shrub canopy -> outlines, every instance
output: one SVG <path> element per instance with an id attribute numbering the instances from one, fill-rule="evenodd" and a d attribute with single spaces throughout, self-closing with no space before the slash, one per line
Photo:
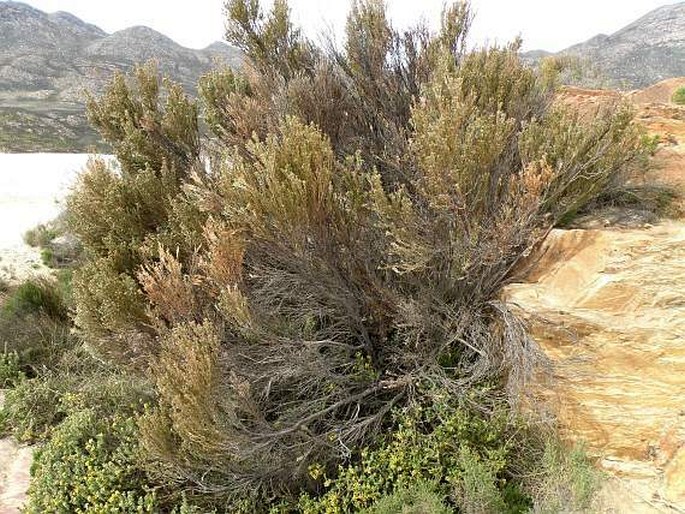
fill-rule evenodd
<path id="1" fill-rule="evenodd" d="M 681 87 L 675 91 L 672 98 L 673 103 L 675 103 L 679 105 L 685 105 L 685 87 Z"/>
<path id="2" fill-rule="evenodd" d="M 228 0 L 227 39 L 247 54 L 244 70 L 218 69 L 200 82 L 200 108 L 175 85 L 159 80 L 153 67 L 140 68 L 131 82 L 118 76 L 104 95 L 89 102 L 91 120 L 115 149 L 120 168 L 93 161 L 69 201 L 70 223 L 84 244 L 90 260 L 75 276 L 76 322 L 93 348 L 114 361 L 136 369 L 151 367 L 159 402 L 142 422 L 143 441 L 153 474 L 176 487 L 211 497 L 270 495 L 316 488 L 308 471 L 313 463 L 331 470 L 376 436 L 391 421 L 390 412 L 436 390 L 459 396 L 479 380 L 496 380 L 515 397 L 538 355 L 522 326 L 496 296 L 518 263 L 558 220 L 590 204 L 634 165 L 643 152 L 629 109 L 614 105 L 582 118 L 554 102 L 553 82 L 521 64 L 518 45 L 468 50 L 465 42 L 472 15 L 466 3 L 447 6 L 437 34 L 421 26 L 402 33 L 393 28 L 380 0 L 356 1 L 349 15 L 344 47 L 317 47 L 290 23 L 287 2 L 280 0 L 265 14 L 256 0 Z M 201 139 L 198 109 L 210 134 Z"/>

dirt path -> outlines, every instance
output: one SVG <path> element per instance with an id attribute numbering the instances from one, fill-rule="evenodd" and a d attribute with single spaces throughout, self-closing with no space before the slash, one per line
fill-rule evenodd
<path id="1" fill-rule="evenodd" d="M 0 439 L 0 514 L 18 514 L 25 501 L 30 478 L 30 470 L 33 454 L 33 448 L 20 445 L 12 438 Z M 4 393 L 0 390 L 0 409 L 4 401 Z"/>

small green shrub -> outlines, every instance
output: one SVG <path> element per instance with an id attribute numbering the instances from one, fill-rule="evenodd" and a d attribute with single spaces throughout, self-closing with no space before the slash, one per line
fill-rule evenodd
<path id="1" fill-rule="evenodd" d="M 659 147 L 661 140 L 661 135 L 653 135 L 645 134 L 642 138 L 642 143 L 646 151 L 650 156 L 654 156 Z"/>
<path id="2" fill-rule="evenodd" d="M 63 212 L 58 217 L 46 224 L 42 224 L 26 232 L 24 236 L 25 243 L 32 247 L 41 249 L 41 259 L 44 265 L 53 268 L 69 268 L 77 266 L 82 256 L 83 250 L 81 242 L 69 232 L 67 225 L 67 213 Z"/>
<path id="3" fill-rule="evenodd" d="M 490 416 L 485 416 L 463 407 L 457 407 L 442 400 L 433 405 L 413 408 L 398 415 L 396 427 L 379 447 L 362 449 L 360 461 L 339 468 L 333 477 L 329 478 L 324 469 L 317 466 L 310 467 L 310 477 L 321 482 L 322 492 L 316 497 L 305 494 L 300 499 L 298 508 L 305 514 L 325 514 L 355 512 L 370 508 L 370 512 L 396 512 L 391 510 L 379 511 L 372 509 L 386 505 L 393 505 L 418 483 L 433 483 L 431 498 L 444 498 L 449 505 L 460 512 L 475 514 L 484 513 L 519 512 L 527 510 L 531 504 L 523 493 L 511 494 L 517 486 L 508 475 L 509 458 L 518 443 L 504 409 Z"/>
<path id="4" fill-rule="evenodd" d="M 3 308 L 5 314 L 19 317 L 32 314 L 44 314 L 52 319 L 64 321 L 68 320 L 68 309 L 61 294 L 57 285 L 52 281 L 48 279 L 30 279 L 18 286 L 9 296 Z"/>
<path id="5" fill-rule="evenodd" d="M 55 263 L 54 254 L 53 250 L 49 248 L 42 248 L 41 251 L 41 260 L 45 266 L 50 267 L 55 267 Z"/>
<path id="6" fill-rule="evenodd" d="M 29 230 L 24 235 L 24 240 L 26 244 L 32 247 L 44 248 L 58 235 L 55 229 L 49 225 L 41 224 Z"/>
<path id="7" fill-rule="evenodd" d="M 16 353 L 19 358 L 19 368 L 29 377 L 35 376 L 55 366 L 65 352 L 70 351 L 76 343 L 76 336 L 71 331 L 70 325 L 65 321 L 56 321 L 43 314 L 31 314 L 22 316 L 8 315 L 0 310 L 0 346 L 8 352 Z"/>
<path id="8" fill-rule="evenodd" d="M 146 477 L 137 465 L 138 457 L 138 439 L 135 419 L 118 416 L 103 418 L 94 411 L 85 410 L 71 415 L 60 425 L 46 445 L 38 450 L 31 470 L 32 480 L 28 495 L 27 514 L 35 514 L 47 512 L 115 514 L 113 513 L 148 513 L 159 512 L 156 496 L 147 486 Z"/>
<path id="9" fill-rule="evenodd" d="M 363 511 L 363 514 L 449 514 L 454 511 L 447 507 L 441 497 L 435 493 L 435 487 L 429 483 L 420 483 L 403 489 L 384 497 L 371 507 Z"/>
<path id="10" fill-rule="evenodd" d="M 56 367 L 35 378 L 19 382 L 15 388 L 7 392 L 5 405 L 5 409 L 8 425 L 15 437 L 21 441 L 47 440 L 59 424 L 69 415 L 85 410 L 94 410 L 101 418 L 110 417 L 119 414 L 130 416 L 142 411 L 144 403 L 153 401 L 147 382 L 135 377 L 122 375 L 114 370 L 105 367 L 94 359 L 81 347 L 77 347 L 62 356 Z"/>
<path id="11" fill-rule="evenodd" d="M 593 466 L 582 446 L 578 445 L 568 450 L 557 439 L 549 439 L 546 443 L 541 461 L 536 471 L 538 478 L 532 489 L 532 494 L 534 498 L 534 506 L 533 513 L 538 514 L 554 514 L 560 512 L 585 512 L 590 506 L 592 499 L 602 483 L 602 473 Z"/>
<path id="12" fill-rule="evenodd" d="M 16 351 L 6 352 L 0 353 L 0 389 L 11 387 L 15 385 L 25 378 L 25 374 L 20 370 L 20 358 Z"/>
<path id="13" fill-rule="evenodd" d="M 70 306 L 72 303 L 73 286 L 72 285 L 74 270 L 66 268 L 64 269 L 60 269 L 56 271 L 55 276 L 56 276 L 59 289 L 66 304 Z"/>
<path id="14" fill-rule="evenodd" d="M 26 281 L 8 292 L 0 309 L 0 348 L 17 356 L 19 369 L 28 377 L 33 377 L 45 370 L 53 367 L 59 360 L 63 354 L 74 347 L 76 337 L 71 331 L 71 325 L 68 314 L 68 291 L 66 277 L 61 282 L 45 279 L 34 279 Z"/>
<path id="15" fill-rule="evenodd" d="M 678 105 L 685 105 L 685 87 L 681 87 L 675 91 L 672 97 L 672 102 Z"/>
<path id="16" fill-rule="evenodd" d="M 56 426 L 65 418 L 66 414 L 61 399 L 73 385 L 73 381 L 67 377 L 50 376 L 38 379 L 25 380 L 17 384 L 15 388 L 7 392 L 5 402 L 4 413 L 8 430 L 21 442 L 45 440 L 51 432 L 52 428 Z"/>

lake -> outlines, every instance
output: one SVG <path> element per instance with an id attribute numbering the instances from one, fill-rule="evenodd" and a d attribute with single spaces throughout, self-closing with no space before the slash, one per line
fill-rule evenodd
<path id="1" fill-rule="evenodd" d="M 4 247 L 21 243 L 24 232 L 40 223 L 44 223 L 54 218 L 61 210 L 60 201 L 64 199 L 70 188 L 74 183 L 79 171 L 83 169 L 90 155 L 86 154 L 59 154 L 36 153 L 32 154 L 0 154 L 0 230 L 0 246 Z"/>
<path id="2" fill-rule="evenodd" d="M 36 266 L 37 252 L 23 245 L 23 233 L 39 224 L 47 222 L 57 216 L 62 209 L 62 203 L 91 154 L 55 154 L 43 153 L 21 154 L 0 154 L 0 271 L 5 271 L 1 275 L 24 275 L 29 268 Z"/>

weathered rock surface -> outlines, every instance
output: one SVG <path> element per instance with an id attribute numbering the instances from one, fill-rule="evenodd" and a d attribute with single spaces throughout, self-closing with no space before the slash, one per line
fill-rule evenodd
<path id="1" fill-rule="evenodd" d="M 557 416 L 566 438 L 576 441 L 584 441 L 590 454 L 613 476 L 597 499 L 596 512 L 685 512 L 685 220 L 672 219 L 650 224 L 635 224 L 621 227 L 607 226 L 600 220 L 590 229 L 554 230 L 543 244 L 525 282 L 510 286 L 505 293 L 506 300 L 516 304 L 530 324 L 531 333 L 552 361 L 552 371 L 537 376 L 534 392 Z M 651 103 L 642 98 L 640 117 L 651 132 L 662 133 L 667 128 L 672 140 L 663 144 L 656 157 L 655 169 L 646 178 L 651 182 L 669 184 L 683 192 L 685 185 L 685 122 L 675 119 L 667 106 Z M 582 91 L 580 97 L 586 101 L 591 92 Z"/>

